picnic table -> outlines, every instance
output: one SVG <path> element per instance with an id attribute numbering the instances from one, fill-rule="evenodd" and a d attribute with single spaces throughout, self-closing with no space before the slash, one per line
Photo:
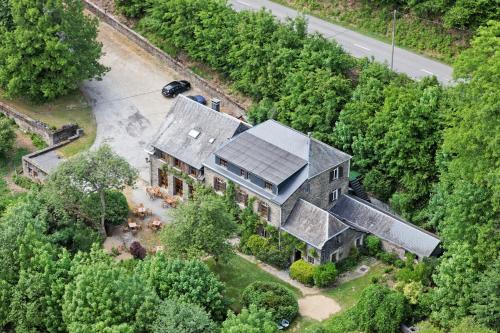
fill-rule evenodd
<path id="1" fill-rule="evenodd" d="M 162 205 L 164 208 L 171 207 L 175 208 L 177 205 L 178 201 L 174 197 L 168 196 L 164 199 L 163 205 Z"/>
<path id="2" fill-rule="evenodd" d="M 137 230 L 138 228 L 138 224 L 134 222 L 128 222 L 128 226 L 130 230 Z"/>

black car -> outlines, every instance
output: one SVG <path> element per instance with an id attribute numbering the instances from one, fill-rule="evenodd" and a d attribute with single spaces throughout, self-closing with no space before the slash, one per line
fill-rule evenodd
<path id="1" fill-rule="evenodd" d="M 198 95 L 192 95 L 187 97 L 194 101 L 203 105 L 206 105 L 207 103 L 207 102 L 204 96 Z"/>
<path id="2" fill-rule="evenodd" d="M 166 97 L 174 97 L 180 93 L 187 91 L 191 89 L 191 85 L 188 81 L 184 80 L 181 80 L 177 81 L 172 81 L 162 88 L 162 94 Z"/>

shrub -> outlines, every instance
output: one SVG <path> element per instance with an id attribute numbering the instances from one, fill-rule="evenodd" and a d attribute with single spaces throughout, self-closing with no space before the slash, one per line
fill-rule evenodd
<path id="1" fill-rule="evenodd" d="M 136 259 L 140 259 L 141 260 L 145 258 L 147 253 L 146 254 L 146 249 L 137 241 L 135 241 L 131 243 L 130 248 L 130 252 L 132 256 Z"/>
<path id="2" fill-rule="evenodd" d="M 280 250 L 275 246 L 269 246 L 267 250 L 261 253 L 256 258 L 267 263 L 280 269 L 286 269 L 289 267 L 291 255 L 285 248 Z"/>
<path id="3" fill-rule="evenodd" d="M 341 273 L 354 269 L 359 263 L 360 259 L 360 255 L 358 250 L 355 246 L 350 249 L 349 255 L 348 257 L 338 263 L 336 267 L 337 267 L 339 273 Z"/>
<path id="4" fill-rule="evenodd" d="M 314 274 L 316 267 L 313 265 L 303 260 L 298 260 L 293 263 L 290 267 L 290 274 L 291 278 L 296 280 L 307 285 L 313 285 L 314 281 Z"/>
<path id="5" fill-rule="evenodd" d="M 215 324 L 210 318 L 207 312 L 197 305 L 183 302 L 172 299 L 167 299 L 161 303 L 158 309 L 157 316 L 152 327 L 152 333 L 168 333 L 172 332 L 185 333 L 207 333 L 216 331 Z"/>
<path id="6" fill-rule="evenodd" d="M 248 239 L 244 246 L 247 250 L 249 254 L 251 254 L 255 256 L 259 256 L 261 254 L 266 252 L 268 247 L 268 240 L 265 238 L 261 236 L 257 235 L 251 235 Z"/>
<path id="7" fill-rule="evenodd" d="M 337 270 L 334 264 L 330 262 L 330 263 L 323 264 L 317 267 L 314 271 L 313 277 L 314 281 L 314 284 L 319 287 L 327 287 L 332 285 L 335 281 L 338 274 Z"/>
<path id="8" fill-rule="evenodd" d="M 368 235 L 365 240 L 365 244 L 367 251 L 370 256 L 376 256 L 381 250 L 381 240 L 377 237 L 373 235 Z"/>
<path id="9" fill-rule="evenodd" d="M 251 284 L 244 289 L 242 296 L 242 302 L 245 307 L 255 306 L 260 309 L 264 309 L 270 312 L 274 321 L 277 322 L 282 319 L 286 319 L 290 322 L 294 320 L 298 313 L 298 303 L 296 298 L 290 290 L 279 284 L 275 283 L 258 281 Z"/>
<path id="10" fill-rule="evenodd" d="M 15 184 L 25 189 L 30 189 L 35 183 L 29 178 L 25 176 L 17 174 L 16 173 L 13 177 L 13 180 Z"/>
<path id="11" fill-rule="evenodd" d="M 35 133 L 31 133 L 30 131 L 29 136 L 34 146 L 39 150 L 41 150 L 49 146 L 47 144 L 41 136 Z"/>
<path id="12" fill-rule="evenodd" d="M 244 308 L 240 314 L 236 315 L 230 311 L 227 318 L 222 325 L 221 333 L 240 333 L 246 332 L 257 333 L 272 333 L 277 332 L 276 325 L 272 318 L 271 314 L 264 309 L 260 309 L 253 305 L 248 309 Z"/>
<path id="13" fill-rule="evenodd" d="M 15 140 L 15 135 L 14 128 L 11 123 L 10 119 L 2 115 L 0 117 L 0 156 L 5 156 L 13 147 Z"/>
<path id="14" fill-rule="evenodd" d="M 145 0 L 115 0 L 115 5 L 119 12 L 129 18 L 140 18 L 145 15 L 146 10 L 151 6 L 151 1 Z"/>
<path id="15" fill-rule="evenodd" d="M 380 252 L 377 254 L 377 258 L 383 262 L 387 264 L 391 265 L 395 264 L 398 259 L 398 257 L 395 253 L 389 252 Z"/>

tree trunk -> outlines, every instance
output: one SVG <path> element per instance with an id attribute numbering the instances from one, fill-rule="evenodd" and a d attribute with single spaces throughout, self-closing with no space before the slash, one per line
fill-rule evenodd
<path id="1" fill-rule="evenodd" d="M 105 195 L 105 191 L 101 190 L 99 193 L 101 204 L 101 214 L 100 233 L 101 233 L 103 237 L 107 237 L 107 235 L 105 227 L 105 220 L 106 210 Z"/>

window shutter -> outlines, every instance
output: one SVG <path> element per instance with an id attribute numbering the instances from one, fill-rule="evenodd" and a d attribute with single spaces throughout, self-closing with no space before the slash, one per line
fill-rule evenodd
<path id="1" fill-rule="evenodd" d="M 338 188 L 338 196 L 340 196 L 341 192 L 341 188 Z"/>
<path id="2" fill-rule="evenodd" d="M 329 201 L 330 203 L 333 202 L 333 193 L 332 191 L 329 195 Z"/>
<path id="3" fill-rule="evenodd" d="M 339 178 L 342 178 L 343 176 L 343 167 L 341 166 L 339 166 L 338 171 L 339 169 L 338 174 Z"/>

